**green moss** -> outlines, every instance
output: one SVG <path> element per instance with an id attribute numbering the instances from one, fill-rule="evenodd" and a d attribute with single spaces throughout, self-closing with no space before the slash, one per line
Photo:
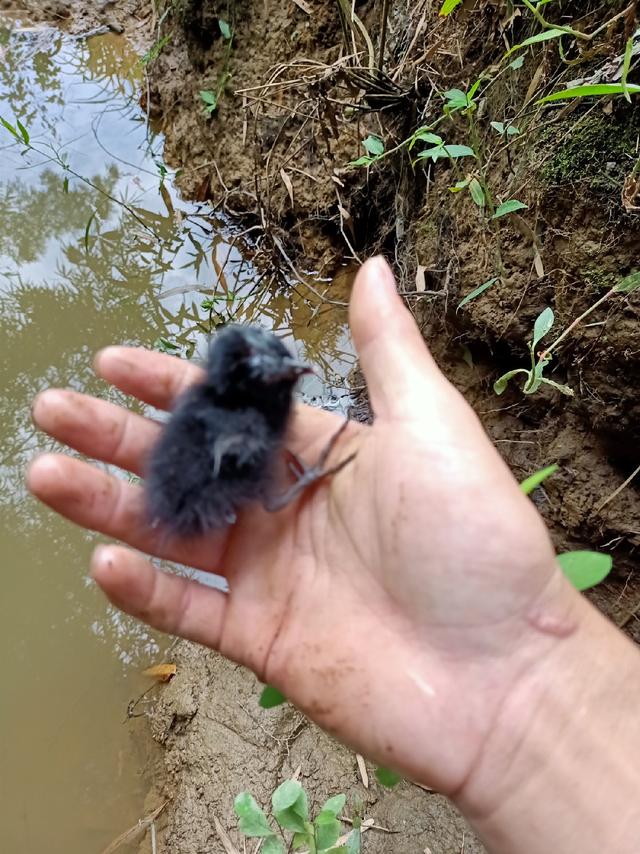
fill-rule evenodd
<path id="1" fill-rule="evenodd" d="M 595 265 L 589 265 L 583 272 L 585 282 L 590 285 L 594 292 L 605 291 L 609 290 L 620 280 L 620 276 Z"/>
<path id="2" fill-rule="evenodd" d="M 546 130 L 539 138 L 539 144 L 545 149 L 555 151 L 545 163 L 541 173 L 544 181 L 558 185 L 584 182 L 595 192 L 608 193 L 620 187 L 622 181 L 631 169 L 636 157 L 636 147 L 640 126 L 640 110 L 622 109 L 616 111 L 612 116 L 594 115 L 568 119 Z"/>

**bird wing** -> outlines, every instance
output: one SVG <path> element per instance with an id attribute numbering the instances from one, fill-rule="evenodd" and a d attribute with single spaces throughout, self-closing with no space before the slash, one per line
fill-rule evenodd
<path id="1" fill-rule="evenodd" d="M 271 452 L 272 444 L 266 425 L 262 416 L 255 412 L 236 412 L 232 418 L 228 418 L 224 431 L 218 433 L 213 444 L 213 475 L 217 478 L 220 473 L 223 461 L 232 457 L 236 464 L 241 467 L 258 462 Z"/>

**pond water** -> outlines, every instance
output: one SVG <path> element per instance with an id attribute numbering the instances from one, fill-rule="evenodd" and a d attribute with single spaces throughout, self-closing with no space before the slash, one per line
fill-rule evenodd
<path id="1" fill-rule="evenodd" d="M 96 380 L 90 368 L 94 351 L 110 343 L 130 343 L 169 350 L 185 357 L 204 352 L 210 331 L 225 320 L 256 321 L 273 328 L 319 370 L 304 392 L 330 406 L 342 406 L 346 377 L 353 363 L 343 310 L 323 306 L 306 286 L 287 288 L 258 276 L 229 223 L 212 217 L 210 207 L 182 202 L 172 188 L 171 173 L 162 162 L 162 140 L 138 103 L 144 73 L 138 57 L 121 38 L 109 35 L 77 40 L 50 29 L 31 28 L 13 21 L 0 30 L 0 115 L 24 136 L 20 142 L 0 126 L 0 331 L 2 338 L 0 436 L 0 477 L 3 590 L 0 600 L 0 640 L 4 667 L 0 700 L 0 819 L 2 850 L 16 854 L 85 854 L 102 851 L 144 814 L 144 721 L 126 721 L 127 705 L 150 685 L 140 671 L 162 660 L 168 643 L 110 608 L 84 575 L 96 537 L 61 521 L 25 494 L 23 469 L 36 452 L 54 444 L 35 433 L 29 418 L 30 403 L 38 390 L 59 384 L 118 401 L 118 395 Z M 332 299 L 344 300 L 349 289 L 347 278 L 332 286 Z"/>

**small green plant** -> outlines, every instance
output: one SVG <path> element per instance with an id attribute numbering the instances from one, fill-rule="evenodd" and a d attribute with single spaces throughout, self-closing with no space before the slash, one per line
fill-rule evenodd
<path id="1" fill-rule="evenodd" d="M 448 144 L 438 135 L 429 132 L 418 137 L 419 139 L 431 143 L 430 147 L 424 149 L 418 153 L 417 160 L 430 159 L 434 162 L 440 159 L 448 158 L 452 160 L 456 160 L 463 157 L 477 157 L 474 149 L 467 145 Z"/>
<path id="2" fill-rule="evenodd" d="M 541 485 L 544 481 L 558 470 L 559 466 L 555 463 L 536 472 L 521 482 L 520 487 L 522 492 L 526 495 L 530 494 Z"/>
<path id="3" fill-rule="evenodd" d="M 621 293 L 629 294 L 640 289 L 640 271 L 630 274 L 611 288 L 568 326 L 550 345 L 536 354 L 537 346 L 553 327 L 555 317 L 552 309 L 547 306 L 535 321 L 532 339 L 527 345 L 530 353 L 531 367 L 514 369 L 502 375 L 494 384 L 495 394 L 502 395 L 512 377 L 522 374 L 526 377 L 522 390 L 526 394 L 534 394 L 546 383 L 566 395 L 573 396 L 573 390 L 544 376 L 544 372 L 551 360 L 554 352 L 565 339 L 594 311 L 612 296 Z"/>
<path id="4" fill-rule="evenodd" d="M 148 51 L 143 55 L 139 61 L 140 65 L 145 68 L 147 67 L 157 60 L 164 49 L 169 43 L 173 37 L 173 33 L 167 33 L 164 37 L 158 38 Z"/>
<path id="5" fill-rule="evenodd" d="M 241 793 L 235 798 L 234 809 L 239 821 L 238 828 L 245 837 L 262 839 L 261 854 L 285 854 L 285 852 L 306 850 L 310 854 L 358 854 L 361 849 L 360 818 L 353 819 L 353 829 L 341 835 L 342 826 L 339 816 L 346 803 L 346 795 L 340 794 L 328 799 L 314 819 L 310 818 L 308 797 L 302 785 L 295 779 L 284 781 L 274 792 L 271 801 L 271 822 L 249 791 Z"/>
<path id="6" fill-rule="evenodd" d="M 557 555 L 557 560 L 564 574 L 579 591 L 587 590 L 601 583 L 608 576 L 612 569 L 613 563 L 611 556 L 606 554 L 590 551 L 572 551 Z"/>
<path id="7" fill-rule="evenodd" d="M 201 100 L 205 106 L 203 112 L 210 117 L 218 108 L 218 95 L 211 90 L 201 90 L 199 94 Z"/>
<path id="8" fill-rule="evenodd" d="M 580 591 L 589 589 L 599 584 L 608 576 L 612 569 L 613 563 L 611 556 L 597 552 L 581 550 L 577 550 L 558 554 L 556 559 L 568 580 Z M 520 487 L 524 495 L 529 495 L 558 470 L 559 466 L 555 463 L 536 472 L 521 482 Z"/>
<path id="9" fill-rule="evenodd" d="M 233 33 L 231 28 L 228 22 L 223 19 L 219 19 L 218 22 L 219 29 L 222 36 L 225 41 L 230 41 L 233 37 Z"/>
<path id="10" fill-rule="evenodd" d="M 535 321 L 532 339 L 527 344 L 530 353 L 531 363 L 531 368 L 517 368 L 509 371 L 502 375 L 494 384 L 494 390 L 497 395 L 501 395 L 505 390 L 510 380 L 514 377 L 521 374 L 526 377 L 522 390 L 527 395 L 536 393 L 543 384 L 549 385 L 569 396 L 573 396 L 573 392 L 568 386 L 557 383 L 544 376 L 544 371 L 551 359 L 551 352 L 547 350 L 536 357 L 536 346 L 550 331 L 554 323 L 555 317 L 552 309 L 547 306 Z"/>
<path id="11" fill-rule="evenodd" d="M 455 9 L 463 0 L 445 0 L 439 12 L 440 16 L 447 16 L 451 14 Z"/>
<path id="12" fill-rule="evenodd" d="M 499 281 L 499 277 L 493 277 L 475 288 L 460 301 L 456 309 L 456 312 L 475 299 L 497 283 Z"/>
<path id="13" fill-rule="evenodd" d="M 269 709 L 274 708 L 287 702 L 285 695 L 277 689 L 272 686 L 267 685 L 260 694 L 259 705 L 265 709 Z"/>

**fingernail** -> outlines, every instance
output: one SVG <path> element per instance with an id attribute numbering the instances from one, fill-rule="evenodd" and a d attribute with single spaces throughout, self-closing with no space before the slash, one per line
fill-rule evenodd
<path id="1" fill-rule="evenodd" d="M 93 358 L 93 364 L 94 372 L 99 376 L 101 376 L 101 369 L 100 365 L 105 357 L 110 359 L 113 362 L 119 362 L 126 365 L 127 361 L 123 352 L 124 348 L 116 345 L 112 345 L 98 351 Z"/>
<path id="2" fill-rule="evenodd" d="M 111 550 L 108 545 L 98 545 L 94 550 L 91 560 L 89 574 L 90 577 L 95 580 L 97 574 L 101 574 L 109 570 L 112 564 Z"/>
<path id="3" fill-rule="evenodd" d="M 382 286 L 397 292 L 396 281 L 392 269 L 382 254 L 374 257 L 367 263 L 371 265 L 371 274 L 375 279 L 377 287 Z"/>

